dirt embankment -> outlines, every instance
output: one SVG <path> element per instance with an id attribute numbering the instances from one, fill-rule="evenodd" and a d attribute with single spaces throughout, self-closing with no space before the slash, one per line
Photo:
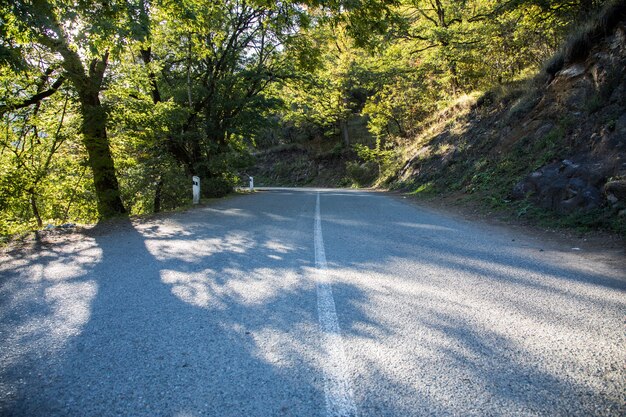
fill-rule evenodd
<path id="1" fill-rule="evenodd" d="M 258 152 L 255 156 L 255 164 L 247 174 L 254 177 L 254 183 L 258 186 L 326 186 L 331 187 L 351 185 L 346 182 L 346 162 L 355 158 L 354 153 L 339 146 L 326 151 L 321 151 L 313 146 L 305 146 L 301 144 L 292 144 Z"/>
<path id="2" fill-rule="evenodd" d="M 605 21 L 588 37 L 584 53 L 570 51 L 577 43 L 571 40 L 556 66 L 554 64 L 532 82 L 493 90 L 477 98 L 469 99 L 452 111 L 441 115 L 416 138 L 414 145 L 407 150 L 406 161 L 392 182 L 392 186 L 460 199 L 479 201 L 489 209 L 504 209 L 518 215 L 561 221 L 564 225 L 606 229 L 626 235 L 626 76 L 626 19 L 613 20 L 608 27 Z"/>

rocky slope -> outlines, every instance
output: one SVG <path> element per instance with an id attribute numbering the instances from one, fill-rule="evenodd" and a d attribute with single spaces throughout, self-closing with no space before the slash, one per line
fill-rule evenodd
<path id="1" fill-rule="evenodd" d="M 347 161 L 355 158 L 352 152 L 339 147 L 325 151 L 320 151 L 314 147 L 300 144 L 294 144 L 290 146 L 282 146 L 258 152 L 254 155 L 256 164 L 245 174 L 255 177 L 255 185 L 260 186 L 325 186 L 329 187 L 350 185 L 345 183 Z"/>
<path id="2" fill-rule="evenodd" d="M 562 216 L 585 216 L 585 222 L 625 232 L 626 219 L 626 76 L 626 22 L 623 7 L 608 18 L 601 19 L 571 40 L 560 55 L 532 83 L 493 90 L 479 97 L 468 98 L 432 121 L 406 150 L 406 162 L 390 183 L 399 188 L 477 195 L 493 206 L 506 206 L 526 212 L 530 206 Z M 580 37 L 587 43 L 581 46 Z"/>

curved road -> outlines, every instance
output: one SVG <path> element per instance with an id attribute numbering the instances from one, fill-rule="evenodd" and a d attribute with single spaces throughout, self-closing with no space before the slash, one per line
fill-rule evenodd
<path id="1" fill-rule="evenodd" d="M 70 234 L 57 244 L 0 259 L 0 416 L 301 416 L 493 416 L 626 415 L 626 272 L 604 264 L 588 261 L 570 249 L 544 246 L 536 240 L 484 225 L 480 226 L 411 205 L 382 193 L 342 190 L 270 189 L 192 210 L 140 222 L 119 224 L 105 233 Z"/>

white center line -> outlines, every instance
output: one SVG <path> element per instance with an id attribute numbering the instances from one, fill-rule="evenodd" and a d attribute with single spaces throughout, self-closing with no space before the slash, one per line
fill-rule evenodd
<path id="1" fill-rule="evenodd" d="M 315 258 L 317 281 L 317 300 L 319 321 L 322 334 L 322 346 L 325 354 L 324 363 L 324 383 L 327 417 L 357 417 L 357 412 L 350 380 L 345 366 L 347 362 L 342 339 L 341 330 L 339 326 L 331 285 L 327 280 L 327 266 L 321 225 L 320 204 L 320 195 L 318 191 L 316 202 L 314 234 Z"/>

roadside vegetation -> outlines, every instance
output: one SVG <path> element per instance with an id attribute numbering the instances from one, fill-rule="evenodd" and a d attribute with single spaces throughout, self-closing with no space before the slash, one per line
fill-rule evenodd
<path id="1" fill-rule="evenodd" d="M 478 196 L 488 205 L 510 207 L 526 216 L 536 207 L 529 195 L 510 204 L 509 192 L 525 175 L 568 154 L 575 115 L 557 112 L 541 138 L 503 145 L 496 143 L 496 132 L 526 121 L 542 98 L 544 85 L 573 63 L 587 61 L 593 48 L 623 21 L 624 2 L 537 0 L 504 1 L 478 0 L 459 2 L 444 0 L 283 1 L 227 0 L 221 2 L 140 0 L 70 2 L 54 0 L 22 1 L 0 5 L 0 235 L 4 237 L 50 224 L 86 223 L 121 215 L 150 213 L 182 207 L 190 201 L 190 176 L 200 175 L 204 197 L 222 197 L 253 175 L 258 185 L 294 185 L 385 186 L 420 193 L 458 192 Z M 624 76 L 612 72 L 594 95 L 583 99 L 583 110 L 614 130 L 620 128 L 619 106 L 603 113 Z M 620 229 L 619 205 L 601 205 L 580 213 L 580 223 Z"/>

